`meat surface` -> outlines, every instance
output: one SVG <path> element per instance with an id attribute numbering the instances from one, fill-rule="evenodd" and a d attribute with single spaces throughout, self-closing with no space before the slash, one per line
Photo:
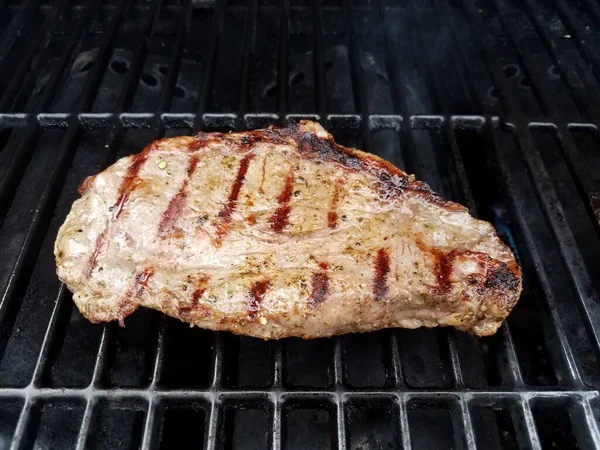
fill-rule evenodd
<path id="1" fill-rule="evenodd" d="M 122 321 L 140 306 L 152 308 L 199 327 L 271 339 L 293 336 L 310 338 L 393 327 L 450 326 L 482 336 L 494 334 L 516 303 L 521 292 L 521 272 L 510 249 L 502 243 L 489 223 L 472 218 L 463 206 L 442 199 L 423 183 L 376 156 L 340 146 L 318 123 L 306 122 L 284 128 L 274 128 L 238 133 L 202 133 L 193 137 L 177 137 L 155 141 L 140 153 L 121 159 L 104 171 L 85 180 L 54 245 L 58 276 L 68 286 L 81 313 L 92 322 Z"/>

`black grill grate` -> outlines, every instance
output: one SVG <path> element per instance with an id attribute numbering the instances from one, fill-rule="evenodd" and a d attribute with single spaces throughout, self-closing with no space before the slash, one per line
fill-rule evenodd
<path id="1" fill-rule="evenodd" d="M 600 448 L 600 320 L 598 263 L 600 254 L 600 145 L 598 132 L 600 105 L 600 7 L 593 1 L 440 0 L 242 1 L 158 1 L 7 0 L 0 2 L 0 448 L 172 448 L 177 437 L 207 448 L 464 448 Z M 304 118 L 320 120 L 342 143 L 368 149 L 425 180 L 446 197 L 467 204 L 473 213 L 492 222 L 516 252 L 525 272 L 525 290 L 520 302 L 497 336 L 479 340 L 452 330 L 391 330 L 325 340 L 269 342 L 194 329 L 150 311 L 140 311 L 127 320 L 127 327 L 91 325 L 81 317 L 54 273 L 53 241 L 82 179 L 161 136 L 208 130 L 245 129 Z"/>

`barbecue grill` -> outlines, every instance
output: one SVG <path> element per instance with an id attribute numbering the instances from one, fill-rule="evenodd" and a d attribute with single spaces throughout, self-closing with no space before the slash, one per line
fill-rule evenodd
<path id="1" fill-rule="evenodd" d="M 205 0 L 2 0 L 0 12 L 0 448 L 173 449 L 180 438 L 189 447 L 299 449 L 481 449 L 600 448 L 600 270 L 600 7 L 594 0 L 448 0 L 341 0 L 337 1 Z M 240 130 L 304 119 L 318 119 L 342 144 L 372 151 L 425 181 L 446 198 L 465 203 L 473 214 L 493 223 L 524 269 L 524 290 L 521 300 L 497 335 L 481 340 L 450 329 L 393 330 L 310 341 L 294 339 L 270 342 L 195 329 L 151 311 L 137 311 L 121 329 L 117 324 L 94 325 L 82 318 L 54 273 L 53 242 L 83 179 L 158 138 L 207 130 Z"/>

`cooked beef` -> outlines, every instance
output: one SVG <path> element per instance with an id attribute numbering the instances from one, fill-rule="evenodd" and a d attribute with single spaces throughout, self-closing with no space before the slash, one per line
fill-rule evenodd
<path id="1" fill-rule="evenodd" d="M 267 338 L 295 336 L 309 338 L 392 327 L 451 326 L 482 336 L 493 334 L 517 302 L 521 289 L 521 272 L 511 251 L 502 243 L 489 223 L 472 218 L 463 206 L 440 198 L 430 187 L 378 157 L 336 144 L 331 136 L 316 123 L 303 122 L 298 125 L 236 133 L 201 133 L 193 137 L 177 137 L 155 141 L 140 153 L 121 159 L 104 171 L 85 180 L 67 218 L 60 230 L 54 247 L 59 278 L 67 284 L 81 313 L 93 322 L 117 320 L 121 323 L 140 306 L 152 308 L 199 327 Z"/>

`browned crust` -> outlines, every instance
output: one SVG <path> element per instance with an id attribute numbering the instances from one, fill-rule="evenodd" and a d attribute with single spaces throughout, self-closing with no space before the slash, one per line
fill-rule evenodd
<path id="1" fill-rule="evenodd" d="M 226 144 L 230 150 L 246 154 L 250 152 L 257 144 L 295 145 L 299 153 L 307 158 L 339 164 L 348 170 L 365 171 L 373 175 L 378 179 L 377 187 L 383 199 L 392 199 L 400 196 L 406 191 L 410 191 L 420 196 L 426 201 L 453 211 L 467 210 L 463 205 L 441 198 L 426 182 L 418 181 L 412 176 L 407 174 L 389 162 L 375 155 L 337 144 L 329 133 L 324 136 L 318 136 L 316 131 L 317 123 L 309 121 L 302 121 L 298 124 L 293 123 L 285 127 L 279 127 L 271 126 L 267 128 L 241 132 L 229 133 L 212 132 L 208 133 L 202 132 L 198 133 L 193 140 L 187 138 L 185 145 L 171 146 L 172 150 L 179 150 L 189 152 L 200 151 L 208 144 Z M 82 195 L 92 186 L 96 175 L 85 178 L 77 191 Z M 154 142 L 141 153 L 148 153 L 161 147 L 160 144 L 182 138 L 165 138 Z"/>
<path id="2" fill-rule="evenodd" d="M 201 147 L 207 143 L 220 144 L 227 144 L 230 148 L 242 153 L 247 153 L 257 144 L 265 144 L 296 145 L 299 153 L 305 157 L 322 161 L 337 163 L 349 170 L 363 170 L 373 175 L 379 180 L 377 186 L 382 197 L 388 199 L 401 196 L 405 191 L 410 191 L 420 196 L 426 201 L 454 211 L 467 210 L 464 206 L 444 199 L 434 192 L 427 183 L 416 180 L 392 164 L 375 155 L 337 144 L 329 133 L 324 136 L 318 136 L 315 130 L 318 125 L 314 122 L 302 120 L 299 124 L 293 123 L 285 127 L 277 127 L 271 126 L 267 128 L 235 133 L 198 133 L 196 137 Z M 194 144 L 194 149 L 199 148 Z"/>
<path id="3" fill-rule="evenodd" d="M 375 177 L 377 190 L 384 200 L 399 199 L 408 191 L 425 201 L 452 211 L 467 211 L 462 205 L 444 199 L 430 189 L 427 183 L 417 181 L 390 163 L 376 156 L 337 144 L 333 137 L 313 122 L 304 121 L 282 128 L 272 127 L 239 133 L 200 133 L 194 137 L 161 139 L 149 146 L 139 155 L 133 157 L 137 162 L 143 154 L 146 159 L 150 152 L 159 148 L 192 153 L 202 150 L 208 144 L 226 145 L 228 150 L 246 155 L 230 196 L 229 204 L 221 215 L 222 226 L 226 228 L 229 215 L 227 209 L 233 207 L 255 146 L 259 144 L 286 145 L 295 147 L 299 155 L 308 159 L 341 165 L 346 170 L 367 172 Z M 431 287 L 432 295 L 439 296 L 446 294 L 450 288 L 449 276 L 454 259 L 462 255 L 478 259 L 485 267 L 485 276 L 474 276 L 468 280 L 476 296 L 486 301 L 496 312 L 488 311 L 496 318 L 503 319 L 516 304 L 521 288 L 521 271 L 514 259 L 506 263 L 492 258 L 488 254 L 468 251 L 444 253 L 438 249 L 423 249 L 433 254 L 436 269 L 437 285 Z M 374 281 L 374 297 L 381 300 L 387 293 L 387 273 L 389 269 L 389 258 L 382 248 L 375 261 L 377 275 Z M 316 274 L 313 280 L 313 308 L 318 307 L 327 295 L 329 287 L 328 277 L 324 271 Z M 268 280 L 253 286 L 249 302 L 249 319 L 253 318 L 257 313 L 264 294 L 269 285 Z M 193 295 L 192 308 L 182 308 L 178 315 L 189 315 L 204 291 L 199 288 Z M 89 190 L 96 176 L 92 176 L 85 179 L 79 189 L 81 195 Z M 291 193 L 291 186 L 283 191 L 278 200 L 284 209 Z M 122 310 L 121 321 L 135 309 L 135 302 L 128 302 Z M 128 296 L 135 299 L 145 287 L 145 283 L 136 283 L 135 295 Z M 281 226 L 277 225 L 276 230 L 285 226 L 285 214 L 281 213 Z"/>

